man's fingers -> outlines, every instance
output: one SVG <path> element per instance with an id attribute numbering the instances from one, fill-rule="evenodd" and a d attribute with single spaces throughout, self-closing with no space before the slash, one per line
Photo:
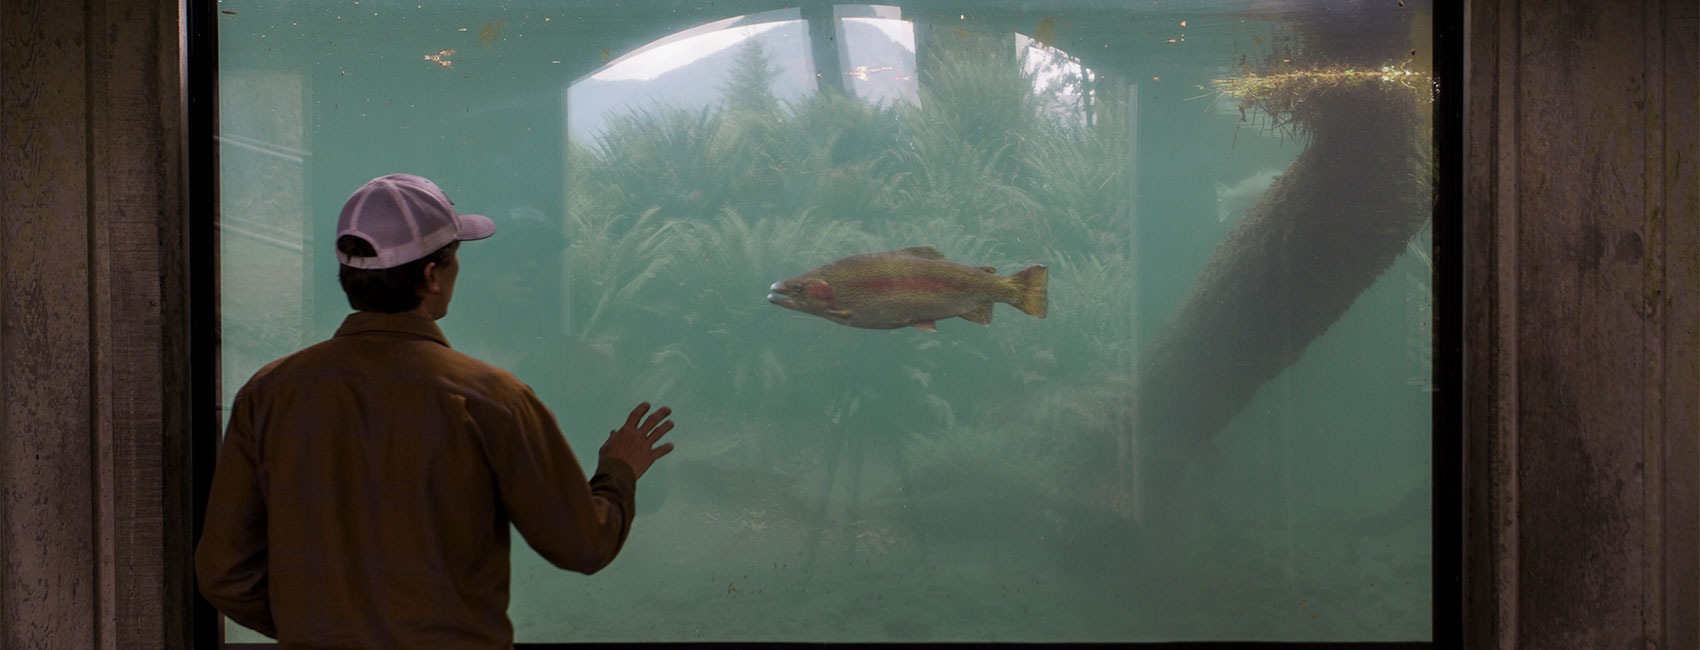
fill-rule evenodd
<path id="1" fill-rule="evenodd" d="M 656 442 L 674 428 L 674 422 L 667 419 L 673 413 L 669 407 L 664 406 L 649 414 L 646 421 L 644 417 L 651 405 L 647 402 L 642 402 L 631 412 L 623 429 L 609 432 L 611 438 L 617 437 L 624 431 L 631 431 L 643 436 L 652 460 L 672 452 L 674 445 L 666 444 L 656 446 Z"/>
<path id="2" fill-rule="evenodd" d="M 650 407 L 649 402 L 641 402 L 629 415 L 626 424 L 626 428 L 636 428 L 643 417 Z"/>
<path id="3" fill-rule="evenodd" d="M 658 440 L 669 431 L 673 428 L 674 423 L 671 421 L 667 421 L 650 433 L 648 437 L 651 442 Z"/>
<path id="4" fill-rule="evenodd" d="M 643 429 L 647 430 L 655 428 L 660 421 L 668 417 L 672 413 L 669 407 L 663 407 L 650 415 L 643 425 Z"/>

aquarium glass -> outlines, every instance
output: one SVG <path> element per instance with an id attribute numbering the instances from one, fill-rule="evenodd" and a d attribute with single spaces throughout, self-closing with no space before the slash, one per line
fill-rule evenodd
<path id="1" fill-rule="evenodd" d="M 380 174 L 406 171 L 436 180 L 464 211 L 491 216 L 499 233 L 460 247 L 461 275 L 444 331 L 455 348 L 514 373 L 547 403 L 588 471 L 604 438 L 640 400 L 674 408 L 676 450 L 640 480 L 633 531 L 614 564 L 589 577 L 556 569 L 514 536 L 511 610 L 518 641 L 1075 642 L 1204 640 L 1427 641 L 1434 607 L 1431 528 L 1433 353 L 1431 8 L 1427 2 L 1099 1 L 856 3 L 377 0 L 221 1 L 218 10 L 221 355 L 224 404 L 262 364 L 328 337 L 350 310 L 335 280 L 334 221 L 350 192 Z M 829 310 L 785 309 L 774 285 L 850 255 L 907 250 L 880 259 L 888 276 L 839 275 Z M 265 640 L 230 624 L 229 641 Z"/>

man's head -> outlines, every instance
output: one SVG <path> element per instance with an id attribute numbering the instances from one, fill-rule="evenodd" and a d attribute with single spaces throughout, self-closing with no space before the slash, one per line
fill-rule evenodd
<path id="1" fill-rule="evenodd" d="M 341 265 L 338 277 L 353 309 L 392 313 L 420 310 L 435 319 L 445 315 L 459 269 L 455 254 L 459 241 L 482 239 L 494 234 L 494 224 L 484 216 L 456 213 L 449 198 L 433 182 L 415 175 L 393 174 L 372 180 L 354 193 L 344 205 L 338 224 L 337 254 Z"/>

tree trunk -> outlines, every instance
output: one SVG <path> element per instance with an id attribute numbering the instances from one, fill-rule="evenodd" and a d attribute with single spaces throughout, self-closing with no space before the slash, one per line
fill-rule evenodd
<path id="1" fill-rule="evenodd" d="M 1380 83 L 1321 91 L 1307 101 L 1305 125 L 1313 142 L 1266 192 L 1218 248 L 1182 304 L 1146 350 L 1139 363 L 1138 435 L 1146 490 L 1160 490 L 1240 412 L 1261 385 L 1289 366 L 1398 258 L 1432 212 L 1426 118 L 1408 90 Z"/>

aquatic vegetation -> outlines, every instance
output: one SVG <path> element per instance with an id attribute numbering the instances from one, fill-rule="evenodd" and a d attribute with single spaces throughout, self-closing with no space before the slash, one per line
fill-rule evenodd
<path id="1" fill-rule="evenodd" d="M 1103 255 L 1074 253 L 1058 250 L 1050 254 L 1054 276 L 1058 279 L 1053 291 L 1057 325 L 1071 332 L 1079 332 L 1081 336 L 1058 341 L 1058 357 L 1083 373 L 1130 367 L 1137 346 L 1135 327 L 1138 321 L 1137 295 L 1134 279 L 1136 270 L 1132 259 L 1118 254 Z"/>
<path id="2" fill-rule="evenodd" d="M 569 293 L 573 298 L 568 307 L 570 333 L 583 341 L 606 340 L 619 336 L 617 332 L 606 332 L 601 329 L 602 319 L 609 310 L 639 306 L 638 296 L 646 284 L 662 275 L 672 265 L 671 246 L 675 222 L 662 222 L 656 217 L 661 208 L 653 207 L 635 216 L 593 220 L 582 214 L 568 214 L 573 235 L 567 251 L 569 269 Z"/>
<path id="3" fill-rule="evenodd" d="M 1321 67 L 1309 70 L 1284 70 L 1268 71 L 1264 74 L 1252 73 L 1212 82 L 1220 93 L 1238 99 L 1243 117 L 1248 110 L 1254 109 L 1269 117 L 1271 129 L 1288 129 L 1300 135 L 1310 132 L 1318 116 L 1316 99 L 1330 93 L 1342 91 L 1368 91 L 1384 93 L 1410 101 L 1429 101 L 1432 91 L 1428 74 L 1409 69 L 1407 62 L 1398 65 L 1386 64 L 1373 68 L 1342 66 Z M 1387 128 L 1406 128 L 1404 124 L 1389 124 Z"/>
<path id="4" fill-rule="evenodd" d="M 1127 255 L 1132 246 L 1131 225 L 1127 212 L 1131 199 L 1131 183 L 1124 177 L 1128 169 L 1119 150 L 1126 136 L 1117 129 L 1104 127 L 1088 129 L 1047 126 L 1045 136 L 1028 143 L 1022 154 L 1032 172 L 1023 178 L 1022 188 L 1038 207 L 1038 217 L 1029 226 L 1032 239 L 1054 249 L 1094 252 L 1098 254 Z"/>
<path id="5" fill-rule="evenodd" d="M 607 129 L 592 145 L 583 145 L 570 159 L 575 205 L 569 206 L 569 213 L 641 214 L 653 208 L 660 211 L 664 219 L 709 216 L 735 196 L 736 187 L 727 183 L 727 175 L 720 162 L 735 143 L 722 129 L 724 122 L 719 112 L 708 109 L 693 111 L 663 106 L 635 108 L 631 113 L 609 117 Z"/>
<path id="6" fill-rule="evenodd" d="M 869 225 L 877 243 L 862 253 L 880 250 L 893 250 L 915 245 L 931 245 L 953 259 L 972 261 L 977 265 L 989 265 L 1002 269 L 1022 262 L 1029 263 L 1044 261 L 1032 258 L 1019 261 L 1005 254 L 1001 247 L 1002 240 L 968 224 L 945 218 L 925 217 L 921 218 L 893 219 Z"/>
<path id="7" fill-rule="evenodd" d="M 903 441 L 902 453 L 910 473 L 915 502 L 927 517 L 943 517 L 952 523 L 936 535 L 973 537 L 1017 535 L 1067 537 L 1131 515 L 1127 491 L 1133 483 L 1122 472 L 1133 465 L 1124 450 L 1131 416 L 1123 410 L 1103 408 L 1119 401 L 1105 392 L 1118 389 L 1124 397 L 1130 388 L 1126 381 L 1102 381 L 1095 388 L 1080 384 L 1036 385 L 1007 393 L 1011 398 L 997 407 L 942 417 L 934 427 L 914 427 Z M 1004 505 L 1011 502 L 1034 502 L 1050 504 L 1045 511 L 1010 512 Z M 999 530 L 986 530 L 987 525 L 1007 526 Z"/>
<path id="8" fill-rule="evenodd" d="M 966 30 L 941 31 L 936 40 L 925 52 L 930 58 L 919 92 L 919 106 L 912 112 L 908 132 L 917 148 L 924 151 L 930 145 L 948 144 L 959 145 L 932 152 L 941 155 L 953 150 L 976 160 L 991 160 L 996 178 L 1009 181 L 1026 173 L 1016 152 L 1046 119 L 1046 99 L 1034 92 L 1036 73 L 1025 65 L 1025 55 L 1009 47 L 1006 39 Z M 927 158 L 928 164 L 948 168 L 962 161 L 944 156 Z"/>

